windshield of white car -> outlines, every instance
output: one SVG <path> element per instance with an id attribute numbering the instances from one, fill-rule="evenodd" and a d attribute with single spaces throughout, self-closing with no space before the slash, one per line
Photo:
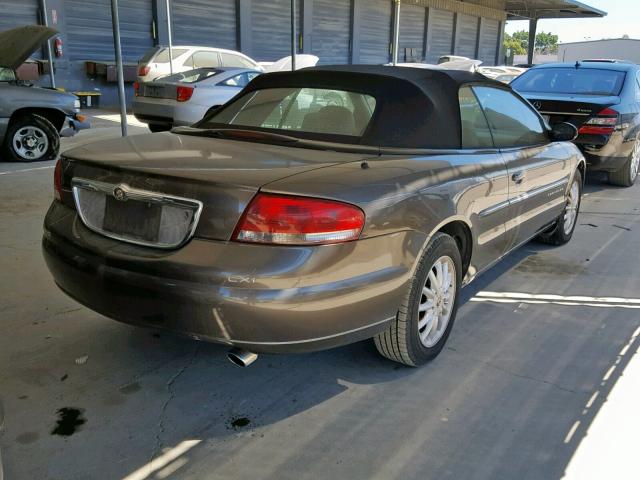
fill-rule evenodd
<path id="1" fill-rule="evenodd" d="M 15 72 L 11 69 L 4 67 L 0 67 L 0 82 L 11 82 L 16 80 Z"/>
<path id="2" fill-rule="evenodd" d="M 376 104 L 375 98 L 366 94 L 322 88 L 282 87 L 252 91 L 225 106 L 201 122 L 198 126 L 203 128 L 226 125 L 237 127 L 249 127 L 281 131 L 286 134 L 301 133 L 361 137 L 370 123 Z"/>
<path id="3" fill-rule="evenodd" d="M 211 68 L 201 68 L 192 70 L 182 72 L 171 75 L 165 76 L 158 79 L 156 81 L 168 82 L 191 83 L 196 83 L 211 77 L 218 74 L 222 72 L 222 70 Z"/>
<path id="4" fill-rule="evenodd" d="M 567 68 L 550 68 L 532 69 L 526 72 L 511 82 L 511 86 L 518 91 L 536 93 L 551 93 L 581 95 L 611 96 L 620 94 L 625 78 L 625 72 L 617 70 L 565 67 Z"/>

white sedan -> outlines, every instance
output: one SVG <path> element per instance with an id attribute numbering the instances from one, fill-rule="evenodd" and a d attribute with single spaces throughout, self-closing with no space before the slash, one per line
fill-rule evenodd
<path id="1" fill-rule="evenodd" d="M 262 72 L 256 70 L 235 68 L 200 68 L 156 79 L 152 82 L 134 84 L 135 90 L 135 98 L 133 102 L 133 113 L 138 120 L 147 124 L 152 132 L 168 130 L 175 126 L 188 126 L 202 119 L 209 110 L 219 107 L 228 101 L 241 91 L 250 81 Z"/>

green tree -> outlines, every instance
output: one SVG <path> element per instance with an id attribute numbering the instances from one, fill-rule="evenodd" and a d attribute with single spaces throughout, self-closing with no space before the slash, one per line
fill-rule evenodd
<path id="1" fill-rule="evenodd" d="M 540 32 L 536 35 L 535 46 L 535 50 L 541 52 L 546 53 L 553 54 L 557 53 L 558 49 L 558 36 L 551 33 Z"/>
<path id="2" fill-rule="evenodd" d="M 504 49 L 511 49 L 513 55 L 519 55 L 526 54 L 528 50 L 529 36 L 528 31 L 524 30 L 514 32 L 511 36 L 506 32 L 504 39 Z M 536 36 L 535 48 L 536 52 L 553 54 L 558 52 L 558 36 L 551 33 L 539 32 Z"/>

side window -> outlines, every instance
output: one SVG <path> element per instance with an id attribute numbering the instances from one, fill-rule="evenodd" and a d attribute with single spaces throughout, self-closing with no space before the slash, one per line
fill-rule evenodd
<path id="1" fill-rule="evenodd" d="M 639 103 L 640 101 L 640 71 L 638 71 L 636 77 L 637 82 L 636 89 L 636 99 Z"/>
<path id="2" fill-rule="evenodd" d="M 215 68 L 220 66 L 220 64 L 217 52 L 202 51 L 198 51 L 193 54 L 192 59 L 192 64 L 193 68 Z"/>
<path id="3" fill-rule="evenodd" d="M 247 75 L 247 83 L 251 81 L 255 78 L 260 75 L 258 72 L 249 72 L 245 75 Z"/>
<path id="4" fill-rule="evenodd" d="M 220 52 L 223 67 L 231 67 L 250 68 L 254 68 L 255 66 L 253 63 L 242 57 L 238 55 L 231 54 L 223 52 Z"/>
<path id="5" fill-rule="evenodd" d="M 526 103 L 509 91 L 497 88 L 476 86 L 473 89 L 484 111 L 490 126 L 494 141 L 496 147 L 519 147 L 539 145 L 548 143 L 549 139 L 541 117 Z"/>
<path id="6" fill-rule="evenodd" d="M 475 95 L 470 87 L 461 87 L 458 94 L 461 120 L 461 147 L 464 149 L 487 148 L 493 148 L 493 141 L 488 123 Z"/>
<path id="7" fill-rule="evenodd" d="M 221 81 L 221 85 L 235 87 L 242 87 L 246 86 L 247 82 L 246 78 L 246 74 L 243 73 L 232 77 L 222 82 Z"/>

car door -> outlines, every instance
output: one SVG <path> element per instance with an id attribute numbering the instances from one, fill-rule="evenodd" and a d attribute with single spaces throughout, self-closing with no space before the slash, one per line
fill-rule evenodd
<path id="1" fill-rule="evenodd" d="M 461 127 L 461 146 L 466 155 L 462 155 L 460 160 L 464 165 L 459 167 L 465 169 L 473 165 L 476 172 L 474 185 L 460 199 L 459 206 L 467 205 L 466 217 L 471 219 L 475 240 L 473 260 L 469 272 L 471 276 L 489 266 L 506 253 L 507 248 L 506 227 L 509 199 L 509 181 L 506 165 L 500 152 L 494 147 L 492 135 L 484 113 L 470 86 L 464 86 L 459 89 L 458 97 L 460 109 Z"/>
<path id="2" fill-rule="evenodd" d="M 565 147 L 561 142 L 551 142 L 547 127 L 543 120 L 531 105 L 509 89 L 489 86 L 474 86 L 473 89 L 483 109 L 490 126 L 495 146 L 499 148 L 506 165 L 509 177 L 509 198 L 508 217 L 505 224 L 506 228 L 507 248 L 511 249 L 527 241 L 550 224 L 562 213 L 566 199 L 565 194 L 571 174 L 571 161 Z"/>

